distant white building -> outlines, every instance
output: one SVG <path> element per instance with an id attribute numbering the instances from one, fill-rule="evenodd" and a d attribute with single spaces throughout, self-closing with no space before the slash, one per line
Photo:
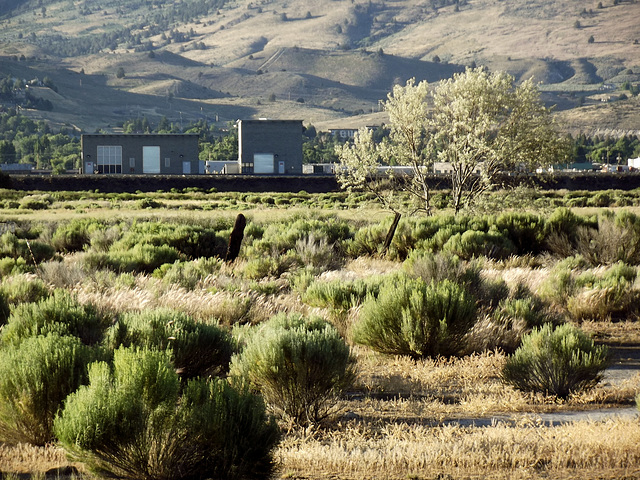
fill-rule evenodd
<path id="1" fill-rule="evenodd" d="M 434 174 L 449 174 L 453 173 L 453 165 L 449 162 L 434 162 L 433 169 Z M 478 175 L 482 173 L 482 164 L 478 164 L 475 168 L 473 173 Z"/>
<path id="2" fill-rule="evenodd" d="M 631 168 L 640 170 L 640 157 L 636 158 L 629 158 L 628 161 L 628 166 Z"/>

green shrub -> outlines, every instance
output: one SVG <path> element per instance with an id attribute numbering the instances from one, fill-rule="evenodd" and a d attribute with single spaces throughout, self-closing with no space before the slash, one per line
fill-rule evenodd
<path id="1" fill-rule="evenodd" d="M 107 332 L 107 345 L 114 350 L 120 346 L 171 351 L 174 364 L 184 378 L 203 377 L 221 375 L 227 371 L 234 348 L 231 336 L 218 326 L 197 322 L 184 313 L 170 310 L 157 310 L 138 313 L 125 313 Z"/>
<path id="2" fill-rule="evenodd" d="M 78 388 L 86 379 L 86 373 L 88 363 L 97 359 L 96 353 L 75 337 L 63 337 L 53 333 L 46 336 L 36 336 L 26 339 L 18 345 L 9 345 L 0 349 L 0 437 L 3 441 L 11 443 L 25 442 L 37 445 L 43 445 L 54 440 L 53 421 L 66 397 Z"/>
<path id="3" fill-rule="evenodd" d="M 412 218 L 410 218 L 403 221 L 400 221 L 389 250 L 390 258 L 401 260 L 405 260 L 414 249 L 419 248 L 421 242 L 428 238 L 423 230 L 422 230 L 420 222 Z"/>
<path id="4" fill-rule="evenodd" d="M 10 257 L 14 259 L 23 258 L 26 263 L 32 267 L 37 265 L 42 262 L 50 259 L 55 256 L 55 251 L 52 246 L 33 239 L 20 239 L 14 233 L 8 232 L 0 236 L 0 256 Z"/>
<path id="5" fill-rule="evenodd" d="M 524 337 L 521 345 L 507 361 L 502 371 L 503 380 L 521 390 L 555 395 L 564 399 L 571 394 L 592 388 L 599 382 L 607 365 L 607 348 L 603 346 L 596 346 L 591 338 L 574 326 L 567 324 L 556 327 L 546 325 Z"/>
<path id="6" fill-rule="evenodd" d="M 52 237 L 51 241 L 54 248 L 59 252 L 70 252 L 81 251 L 91 243 L 91 232 L 97 229 L 101 226 L 94 220 L 80 219 L 82 220 L 74 220 L 58 227 Z"/>
<path id="7" fill-rule="evenodd" d="M 91 231 L 89 235 L 91 248 L 99 252 L 107 252 L 111 247 L 122 235 L 122 225 L 113 225 L 103 229 L 96 229 Z"/>
<path id="8" fill-rule="evenodd" d="M 254 389 L 261 392 L 270 407 L 294 423 L 304 425 L 317 422 L 329 415 L 335 407 L 337 398 L 344 389 L 350 385 L 354 378 L 354 364 L 349 348 L 334 327 L 320 318 L 306 318 L 298 314 L 291 315 L 281 314 L 254 328 L 247 336 L 246 345 L 240 354 L 234 356 L 229 374 L 239 382 L 247 382 Z"/>
<path id="9" fill-rule="evenodd" d="M 161 202 L 159 202 L 151 198 L 145 198 L 138 200 L 135 205 L 137 209 L 154 209 L 163 208 L 166 206 Z"/>
<path id="10" fill-rule="evenodd" d="M 356 257 L 365 255 L 372 256 L 381 255 L 393 218 L 389 217 L 379 224 L 367 226 L 359 229 L 351 241 L 347 243 L 346 250 L 349 256 Z M 416 248 L 420 232 L 416 230 L 416 222 L 404 218 L 399 221 L 393 238 L 386 255 L 389 259 L 402 260 L 406 259 L 412 249 Z"/>
<path id="11" fill-rule="evenodd" d="M 334 246 L 328 243 L 326 237 L 311 233 L 309 236 L 298 239 L 296 243 L 296 251 L 303 265 L 310 266 L 323 270 L 336 269 L 341 265 L 342 259 Z"/>
<path id="12" fill-rule="evenodd" d="M 544 217 L 529 213 L 522 213 L 510 212 L 498 216 L 495 221 L 496 228 L 506 236 L 515 247 L 515 254 L 519 255 L 532 254 L 538 254 L 543 249 L 545 234 L 545 225 Z"/>
<path id="13" fill-rule="evenodd" d="M 250 280 L 260 280 L 266 278 L 278 278 L 284 273 L 296 267 L 300 266 L 300 261 L 296 254 L 292 252 L 284 254 L 275 254 L 271 256 L 263 256 L 251 258 L 244 266 L 242 270 L 243 276 Z"/>
<path id="14" fill-rule="evenodd" d="M 314 282 L 316 278 L 315 271 L 312 267 L 307 267 L 305 268 L 301 268 L 294 272 L 289 279 L 289 283 L 291 290 L 296 292 L 303 296 L 310 285 Z"/>
<path id="15" fill-rule="evenodd" d="M 12 344 L 16 345 L 30 337 L 52 333 L 56 333 L 63 336 L 69 335 L 79 337 L 84 344 L 91 345 L 98 343 L 102 340 L 106 326 L 107 319 L 102 318 L 91 305 L 83 305 L 78 302 L 67 292 L 57 289 L 52 296 L 42 299 L 36 303 L 27 303 L 16 306 L 12 311 L 7 323 L 0 332 L 0 345 Z"/>
<path id="16" fill-rule="evenodd" d="M 27 262 L 37 267 L 41 263 L 50 260 L 55 257 L 55 250 L 51 245 L 38 241 L 33 241 L 24 240 L 21 247 L 23 253 L 21 256 L 27 260 Z"/>
<path id="17" fill-rule="evenodd" d="M 504 259 L 515 253 L 516 249 L 512 242 L 505 236 L 495 231 L 489 232 L 485 232 L 473 230 L 468 230 L 463 233 L 452 235 L 442 248 L 442 251 L 448 254 L 452 254 L 466 260 L 481 256 L 497 259 Z"/>
<path id="18" fill-rule="evenodd" d="M 136 480 L 193 479 L 216 478 L 225 479 L 268 478 L 273 468 L 271 452 L 279 438 L 278 426 L 266 417 L 264 406 L 259 397 L 232 389 L 224 380 L 193 380 L 182 386 L 166 352 L 131 349 L 117 349 L 112 370 L 107 363 L 92 363 L 89 372 L 89 385 L 82 387 L 68 398 L 64 410 L 55 423 L 55 431 L 61 443 L 73 460 L 85 462 L 98 475 Z"/>
<path id="19" fill-rule="evenodd" d="M 388 225 L 386 229 L 381 225 L 371 225 L 359 229 L 352 240 L 346 244 L 345 248 L 348 255 L 354 258 L 362 256 L 375 256 L 381 254 L 388 230 Z"/>
<path id="20" fill-rule="evenodd" d="M 640 217 L 630 212 L 622 211 L 614 215 L 603 214 L 599 217 L 597 228 L 580 227 L 577 232 L 576 251 L 584 257 L 592 265 L 611 264 L 619 261 L 636 265 L 640 263 Z"/>
<path id="21" fill-rule="evenodd" d="M 572 238 L 573 238 L 579 226 L 597 227 L 597 222 L 592 218 L 587 218 L 578 216 L 569 209 L 563 207 L 555 210 L 548 218 L 546 224 L 546 236 L 547 236 L 553 233 L 560 234 L 565 234 Z"/>
<path id="22" fill-rule="evenodd" d="M 455 255 L 449 255 L 442 253 L 433 253 L 420 250 L 414 250 L 408 257 L 403 264 L 403 269 L 409 276 L 420 278 L 426 283 L 439 282 L 443 280 L 450 280 L 464 286 L 471 292 L 476 292 L 480 290 L 482 282 L 481 273 L 481 264 L 477 261 L 465 262 Z"/>
<path id="23" fill-rule="evenodd" d="M 601 284 L 603 286 L 614 286 L 621 285 L 630 286 L 635 282 L 638 273 L 635 267 L 628 265 L 621 261 L 620 260 L 603 273 Z"/>
<path id="24" fill-rule="evenodd" d="M 88 252 L 84 259 L 85 264 L 87 268 L 95 270 L 102 269 L 109 269 L 116 272 L 151 273 L 164 264 L 172 264 L 180 259 L 180 253 L 173 247 L 167 245 L 157 246 L 145 244 L 137 244 L 130 249 L 124 250 L 112 250 L 108 253 Z"/>
<path id="25" fill-rule="evenodd" d="M 11 275 L 25 273 L 30 270 L 25 261 L 21 256 L 16 259 L 8 257 L 3 257 L 5 258 L 0 258 L 0 275 L 5 277 Z"/>
<path id="26" fill-rule="evenodd" d="M 436 217 L 436 223 L 429 228 L 431 234 L 426 237 L 424 241 L 421 242 L 421 247 L 426 250 L 436 252 L 441 251 L 443 247 L 453 235 L 464 233 L 467 229 L 467 226 L 461 223 L 457 223 L 455 217 L 444 217 Z"/>
<path id="27" fill-rule="evenodd" d="M 41 210 L 46 209 L 52 204 L 54 200 L 51 195 L 27 195 L 20 200 L 19 207 L 21 209 Z"/>
<path id="28" fill-rule="evenodd" d="M 245 238 L 250 238 L 258 240 L 262 238 L 264 234 L 265 228 L 264 226 L 259 224 L 255 222 L 248 222 L 244 230 Z"/>
<path id="29" fill-rule="evenodd" d="M 14 306 L 23 303 L 30 303 L 37 302 L 49 296 L 50 294 L 49 288 L 45 285 L 43 281 L 36 277 L 31 276 L 20 275 L 5 278 L 0 286 L 0 291 L 4 296 L 9 304 Z"/>
<path id="30" fill-rule="evenodd" d="M 485 314 L 480 317 L 465 339 L 467 343 L 467 353 L 499 349 L 505 352 L 512 353 L 521 345 L 522 337 L 534 327 L 559 321 L 557 316 L 553 313 L 536 297 L 525 287 L 520 285 L 513 290 L 508 298 L 502 298 L 494 307 L 485 309 Z"/>
<path id="31" fill-rule="evenodd" d="M 556 304 L 560 306 L 564 307 L 569 297 L 575 293 L 576 289 L 576 284 L 573 271 L 576 267 L 576 257 L 569 257 L 564 261 L 560 262 L 553 267 L 548 276 L 540 286 L 537 293 L 545 300 Z"/>
<path id="32" fill-rule="evenodd" d="M 354 326 L 353 339 L 358 343 L 366 345 L 381 353 L 401 355 L 408 355 L 415 358 L 438 356 L 450 356 L 458 354 L 464 350 L 463 338 L 475 322 L 476 316 L 475 298 L 462 287 L 448 280 L 428 284 L 419 279 L 412 280 L 405 277 L 394 277 L 381 286 L 378 298 L 369 297 L 362 306 L 358 323 Z"/>
<path id="33" fill-rule="evenodd" d="M 556 254 L 562 258 L 576 254 L 575 248 L 577 241 L 579 231 L 586 229 L 593 229 L 597 228 L 597 220 L 594 218 L 580 217 L 568 209 L 563 207 L 555 210 L 547 220 L 545 228 L 545 248 L 552 253 Z"/>
<path id="34" fill-rule="evenodd" d="M 505 299 L 501 301 L 493 313 L 493 318 L 495 322 L 509 328 L 521 321 L 527 329 L 540 326 L 547 322 L 548 318 L 545 315 L 543 307 L 534 297 L 527 297 L 525 298 L 515 298 Z"/>
<path id="35" fill-rule="evenodd" d="M 359 305 L 368 295 L 377 296 L 381 284 L 381 280 L 376 278 L 365 280 L 343 281 L 338 280 L 326 282 L 322 281 L 315 281 L 310 284 L 303 295 L 302 299 L 306 303 L 315 307 L 326 307 L 336 310 L 346 311 L 352 307 Z"/>
<path id="36" fill-rule="evenodd" d="M 157 278 L 161 278 L 166 285 L 177 285 L 188 290 L 193 290 L 203 279 L 219 270 L 222 264 L 222 260 L 215 258 L 200 258 L 199 260 L 183 262 L 177 261 L 172 264 L 164 264 L 154 271 L 152 275 Z"/>
<path id="37" fill-rule="evenodd" d="M 264 255 L 283 254 L 291 250 L 296 249 L 296 245 L 299 240 L 312 236 L 316 239 L 324 239 L 328 245 L 337 244 L 351 237 L 350 226 L 343 220 L 330 216 L 319 218 L 303 218 L 299 216 L 295 216 L 287 221 L 269 224 L 264 230 L 260 238 L 253 242 L 252 248 Z"/>
<path id="38" fill-rule="evenodd" d="M 585 207 L 588 205 L 589 201 L 588 197 L 577 197 L 569 199 L 568 199 L 566 203 L 566 207 L 571 208 L 578 208 Z"/>
<path id="39" fill-rule="evenodd" d="M 605 321 L 634 318 L 640 316 L 640 291 L 633 287 L 637 274 L 637 269 L 619 262 L 602 273 L 597 274 L 590 270 L 579 273 L 568 268 L 574 263 L 565 261 L 556 265 L 540 290 L 541 295 L 545 297 L 566 309 L 573 319 L 581 321 L 594 319 Z"/>
<path id="40" fill-rule="evenodd" d="M 209 227 L 193 224 L 179 224 L 167 222 L 135 222 L 111 247 L 111 251 L 117 251 L 126 252 L 141 246 L 150 247 L 160 247 L 171 248 L 176 252 L 188 259 L 195 259 L 201 257 L 224 257 L 226 252 L 230 228 L 225 222 Z"/>
<path id="41" fill-rule="evenodd" d="M 588 201 L 588 206 L 600 207 L 600 208 L 612 206 L 614 204 L 614 200 L 612 196 L 610 191 L 602 191 L 597 193 Z"/>

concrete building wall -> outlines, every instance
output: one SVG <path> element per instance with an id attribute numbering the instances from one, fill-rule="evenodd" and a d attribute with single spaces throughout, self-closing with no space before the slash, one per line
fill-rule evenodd
<path id="1" fill-rule="evenodd" d="M 302 174 L 302 120 L 239 120 L 238 125 L 239 159 L 241 172 L 245 174 L 257 174 L 276 175 L 293 174 L 298 175 Z"/>
<path id="2" fill-rule="evenodd" d="M 81 136 L 83 173 L 124 174 L 199 174 L 198 146 L 198 134 L 147 134 L 117 135 L 89 134 Z"/>

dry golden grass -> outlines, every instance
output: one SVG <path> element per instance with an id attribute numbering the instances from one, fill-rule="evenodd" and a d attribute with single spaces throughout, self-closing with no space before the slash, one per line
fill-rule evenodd
<path id="1" fill-rule="evenodd" d="M 545 282 L 550 272 L 550 268 L 546 267 L 534 268 L 519 267 L 507 268 L 497 268 L 489 262 L 487 262 L 487 267 L 481 271 L 483 277 L 490 280 L 503 279 L 507 285 L 511 288 L 521 285 L 528 287 L 533 292 L 538 291 L 540 286 Z"/>
<path id="2" fill-rule="evenodd" d="M 70 465 L 63 450 L 53 445 L 49 445 L 44 447 L 40 447 L 24 444 L 12 446 L 0 443 L 0 472 L 27 473 L 42 473 L 48 470 Z"/>
<path id="3" fill-rule="evenodd" d="M 282 311 L 301 311 L 305 309 L 304 305 L 300 304 L 296 296 L 286 295 L 264 295 L 251 290 L 242 291 L 216 290 L 216 279 L 210 276 L 203 281 L 197 288 L 190 290 L 173 285 L 165 285 L 160 280 L 144 276 L 136 276 L 134 285 L 130 287 L 117 285 L 100 288 L 90 282 L 76 285 L 74 290 L 80 302 L 94 304 L 99 310 L 115 314 L 131 311 L 139 311 L 160 308 L 168 308 L 182 311 L 201 321 L 216 321 L 224 325 L 232 325 L 236 323 L 259 323 Z"/>
<path id="4" fill-rule="evenodd" d="M 544 396 L 523 394 L 501 384 L 496 375 L 505 359 L 503 354 L 491 352 L 459 359 L 413 361 L 408 358 L 379 356 L 361 348 L 355 348 L 359 369 L 358 386 L 369 395 L 353 398 L 342 405 L 345 415 L 331 426 L 288 432 L 277 450 L 281 478 L 336 479 L 476 478 L 517 479 L 604 478 L 637 477 L 640 457 L 640 425 L 636 419 L 614 418 L 599 422 L 585 420 L 550 427 L 537 415 L 552 411 L 560 412 L 601 407 L 619 401 L 629 402 L 640 390 L 640 375 L 619 386 L 600 386 L 591 393 L 578 395 L 562 402 Z"/>
<path id="5" fill-rule="evenodd" d="M 592 391 L 574 395 L 564 401 L 538 394 L 526 394 L 505 385 L 501 382 L 499 375 L 506 358 L 506 354 L 499 352 L 488 352 L 450 359 L 428 359 L 415 361 L 405 357 L 388 357 L 372 353 L 363 347 L 354 347 L 358 368 L 357 389 L 374 399 L 400 397 L 406 401 L 396 404 L 406 406 L 409 411 L 418 408 L 413 404 L 428 403 L 433 416 L 432 420 L 442 421 L 443 416 L 447 418 L 482 417 L 499 414 L 510 414 L 522 412 L 539 412 L 578 410 L 629 405 L 640 391 L 640 375 L 631 375 L 622 382 L 610 383 L 603 382 Z M 348 404 L 345 408 L 355 409 L 355 404 Z"/>
<path id="6" fill-rule="evenodd" d="M 614 420 L 603 422 L 581 422 L 554 427 L 547 427 L 534 420 L 524 419 L 519 425 L 513 426 L 499 422 L 488 427 L 465 427 L 453 425 L 432 427 L 420 424 L 367 422 L 348 422 L 328 432 L 308 430 L 287 435 L 277 450 L 277 458 L 281 461 L 282 478 L 396 479 L 417 478 L 466 478 L 470 476 L 477 478 L 618 478 L 622 476 L 636 478 L 640 459 L 640 424 L 635 420 Z"/>
<path id="7" fill-rule="evenodd" d="M 611 344 L 633 344 L 640 345 L 640 327 L 637 322 L 633 321 L 610 322 L 606 321 L 591 321 L 585 321 L 580 324 L 580 328 L 591 335 L 596 339 Z"/>

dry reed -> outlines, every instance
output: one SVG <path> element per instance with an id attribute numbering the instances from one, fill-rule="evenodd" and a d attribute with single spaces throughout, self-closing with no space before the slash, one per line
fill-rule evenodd
<path id="1" fill-rule="evenodd" d="M 69 463 L 63 449 L 53 445 L 48 445 L 43 447 L 39 447 L 25 444 L 11 445 L 7 445 L 0 443 L 0 472 L 27 473 L 45 472 L 51 469 L 67 466 Z"/>
<path id="2" fill-rule="evenodd" d="M 553 427 L 547 427 L 536 421 L 526 420 L 515 426 L 499 423 L 486 427 L 467 427 L 455 425 L 432 427 L 427 425 L 392 422 L 350 422 L 328 432 L 318 431 L 304 431 L 286 436 L 277 451 L 283 475 L 290 478 L 390 479 L 459 477 L 476 476 L 484 478 L 604 478 L 602 472 L 615 478 L 620 474 L 637 475 L 640 458 L 640 424 L 635 420 L 619 420 L 600 422 L 587 421 Z"/>

